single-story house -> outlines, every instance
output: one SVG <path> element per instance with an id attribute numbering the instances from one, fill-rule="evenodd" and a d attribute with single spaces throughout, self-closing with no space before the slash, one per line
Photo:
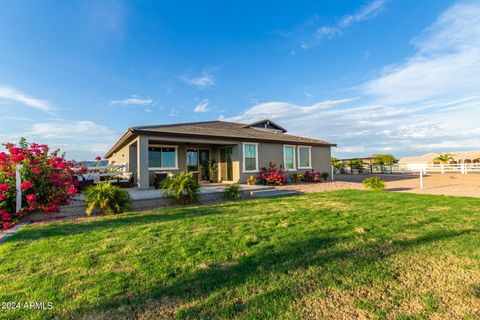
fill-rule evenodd
<path id="1" fill-rule="evenodd" d="M 286 134 L 287 130 L 270 120 L 264 120 L 248 124 L 223 121 L 214 121 L 131 127 L 106 154 L 105 158 L 118 164 L 125 163 L 128 171 L 134 173 L 135 181 L 139 188 L 146 189 L 153 185 L 155 172 L 170 172 L 176 174 L 183 171 L 193 171 L 199 173 L 199 179 L 203 180 L 210 179 L 206 167 L 207 161 L 215 160 L 218 164 L 218 173 L 212 180 L 219 182 L 230 182 L 245 183 L 250 176 L 256 177 L 262 167 L 269 165 L 270 161 L 278 166 L 282 165 L 287 172 L 304 172 L 311 169 L 330 172 L 331 147 L 336 145 L 322 140 Z"/>

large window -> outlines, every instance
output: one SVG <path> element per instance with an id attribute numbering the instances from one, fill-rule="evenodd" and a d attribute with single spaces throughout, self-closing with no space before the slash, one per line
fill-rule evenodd
<path id="1" fill-rule="evenodd" d="M 301 169 L 310 169 L 311 167 L 311 147 L 307 146 L 298 146 L 298 163 L 299 163 L 298 167 Z"/>
<path id="2" fill-rule="evenodd" d="M 258 171 L 258 144 L 254 143 L 244 143 L 243 153 L 244 159 L 243 157 L 244 167 L 244 172 L 251 172 Z"/>
<path id="3" fill-rule="evenodd" d="M 284 166 L 285 170 L 295 170 L 295 146 L 284 146 Z"/>
<path id="4" fill-rule="evenodd" d="M 149 168 L 166 168 L 173 169 L 177 168 L 177 162 L 176 147 L 164 147 L 150 146 L 149 149 L 149 155 L 148 153 L 149 161 Z"/>

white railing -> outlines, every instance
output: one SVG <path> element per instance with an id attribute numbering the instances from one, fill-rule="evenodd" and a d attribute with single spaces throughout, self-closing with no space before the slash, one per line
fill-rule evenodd
<path id="1" fill-rule="evenodd" d="M 403 172 L 414 172 L 423 171 L 424 174 L 431 173 L 438 173 L 442 174 L 447 173 L 458 173 L 462 174 L 475 173 L 480 173 L 480 163 L 462 163 L 458 164 L 414 164 L 400 165 L 396 166 L 398 171 Z"/>
<path id="2" fill-rule="evenodd" d="M 334 168 L 335 174 L 346 173 L 344 174 L 381 173 L 417 173 L 421 170 L 424 174 L 431 173 L 441 173 L 439 174 L 452 173 L 466 174 L 473 173 L 480 173 L 480 163 L 461 163 L 459 164 L 419 164 L 383 165 L 385 166 L 375 165 L 371 166 L 367 165 L 360 168 L 351 168 L 347 166 L 342 169 Z"/>
<path id="3" fill-rule="evenodd" d="M 121 165 L 92 166 L 88 167 L 87 168 L 88 172 L 82 175 L 83 178 L 88 180 L 92 179 L 96 182 L 99 182 L 101 177 L 112 177 L 122 175 L 122 174 L 127 172 L 128 165 L 129 164 L 125 163 Z"/>

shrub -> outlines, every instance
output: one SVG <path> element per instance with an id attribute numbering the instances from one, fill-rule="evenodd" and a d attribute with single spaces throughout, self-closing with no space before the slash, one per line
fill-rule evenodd
<path id="1" fill-rule="evenodd" d="M 59 155 L 59 149 L 50 153 L 48 145 L 30 144 L 22 137 L 18 146 L 11 143 L 4 144 L 7 152 L 0 152 L 0 229 L 8 229 L 23 219 L 21 218 L 30 212 L 41 210 L 45 212 L 56 212 L 60 206 L 68 203 L 72 196 L 77 192 L 74 177 L 76 171 L 85 172 L 86 168 L 82 168 L 78 165 L 65 159 L 63 155 Z M 16 164 L 23 165 L 20 171 L 22 195 L 22 206 L 17 215 L 16 210 Z"/>
<path id="2" fill-rule="evenodd" d="M 194 202 L 198 202 L 199 198 L 200 186 L 197 180 L 193 176 L 191 172 L 187 173 L 183 172 L 178 175 L 173 177 L 170 177 L 162 181 L 160 188 L 165 190 L 164 197 L 175 198 L 179 203 L 184 204 Z"/>
<path id="3" fill-rule="evenodd" d="M 237 199 L 241 197 L 241 193 L 240 186 L 237 184 L 232 184 L 228 186 L 223 190 L 223 198 L 226 199 Z"/>
<path id="4" fill-rule="evenodd" d="M 330 173 L 328 172 L 322 172 L 321 174 L 321 178 L 325 181 L 327 181 L 330 176 Z"/>
<path id="5" fill-rule="evenodd" d="M 297 183 L 301 181 L 303 179 L 303 175 L 301 173 L 297 172 L 296 172 L 292 174 L 291 179 L 293 183 Z"/>
<path id="6" fill-rule="evenodd" d="M 364 186 L 373 190 L 384 190 L 386 187 L 385 181 L 380 178 L 381 177 L 375 176 L 374 177 L 368 178 L 363 180 L 362 182 Z"/>
<path id="7" fill-rule="evenodd" d="M 311 171 L 306 171 L 303 177 L 303 180 L 306 182 L 314 182 L 316 183 L 321 182 L 321 176 L 320 172 L 316 172 L 313 170 Z"/>
<path id="8" fill-rule="evenodd" d="M 131 199 L 129 193 L 125 190 L 107 183 L 101 183 L 88 188 L 84 191 L 85 199 L 87 206 L 86 213 L 90 216 L 93 210 L 97 207 L 104 214 L 118 214 L 129 210 L 131 206 Z"/>
<path id="9" fill-rule="evenodd" d="M 286 175 L 284 171 L 282 166 L 277 170 L 276 168 L 276 164 L 275 164 L 271 162 L 269 164 L 269 168 L 263 167 L 261 169 L 260 173 L 257 177 L 257 182 L 260 184 L 271 186 L 278 186 L 286 184 Z"/>

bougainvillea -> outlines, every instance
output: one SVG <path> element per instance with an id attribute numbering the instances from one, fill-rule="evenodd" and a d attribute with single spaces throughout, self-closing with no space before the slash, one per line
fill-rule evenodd
<path id="1" fill-rule="evenodd" d="M 321 174 L 320 172 L 316 172 L 313 170 L 311 171 L 306 171 L 303 177 L 303 180 L 306 182 L 314 182 L 316 183 L 321 182 Z"/>
<path id="2" fill-rule="evenodd" d="M 76 182 L 74 178 L 76 173 L 83 173 L 87 170 L 59 155 L 59 149 L 51 153 L 47 145 L 29 144 L 22 138 L 18 146 L 10 143 L 4 144 L 6 152 L 0 152 L 0 229 L 10 228 L 21 220 L 24 215 L 34 211 L 55 212 L 62 205 L 66 204 L 76 192 Z M 23 166 L 20 171 L 22 196 L 22 207 L 16 214 L 16 168 L 19 163 Z"/>
<path id="3" fill-rule="evenodd" d="M 257 177 L 257 182 L 260 184 L 271 186 L 278 186 L 286 184 L 286 175 L 284 171 L 282 165 L 277 171 L 276 164 L 275 164 L 271 162 L 269 164 L 269 168 L 263 167 L 261 169 L 260 173 Z"/>

